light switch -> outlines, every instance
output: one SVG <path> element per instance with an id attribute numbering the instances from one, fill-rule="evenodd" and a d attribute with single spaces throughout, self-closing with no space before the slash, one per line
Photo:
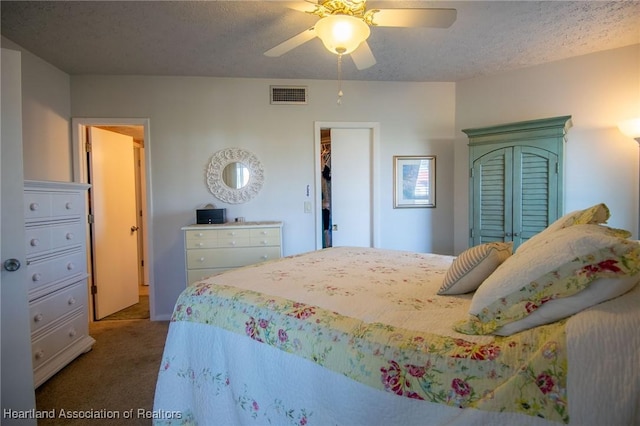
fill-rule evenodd
<path id="1" fill-rule="evenodd" d="M 308 201 L 304 202 L 304 212 L 307 213 L 311 213 L 312 211 L 312 203 Z"/>

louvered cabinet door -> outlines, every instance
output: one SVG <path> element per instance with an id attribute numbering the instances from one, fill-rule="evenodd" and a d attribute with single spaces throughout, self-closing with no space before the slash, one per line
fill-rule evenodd
<path id="1" fill-rule="evenodd" d="M 472 210 L 472 227 L 471 240 L 473 245 L 498 241 L 513 241 L 515 248 L 545 228 L 557 218 L 559 198 L 558 181 L 558 156 L 554 153 L 533 146 L 517 146 L 497 149 L 480 157 L 473 162 L 471 190 Z"/>
<path id="2" fill-rule="evenodd" d="M 503 148 L 489 152 L 473 162 L 472 176 L 471 195 L 473 209 L 472 220 L 472 233 L 471 237 L 473 245 L 490 242 L 505 241 L 505 236 L 512 229 L 512 179 L 513 161 L 512 148 Z"/>
<path id="3" fill-rule="evenodd" d="M 557 155 L 544 149 L 529 146 L 513 147 L 514 166 L 513 171 L 514 190 L 513 195 L 513 221 L 512 236 L 515 248 L 545 228 L 557 218 L 559 198 L 558 181 L 559 168 Z"/>

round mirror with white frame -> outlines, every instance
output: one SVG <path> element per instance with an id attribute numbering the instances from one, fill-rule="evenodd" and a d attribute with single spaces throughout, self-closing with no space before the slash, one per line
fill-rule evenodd
<path id="1" fill-rule="evenodd" d="M 247 202 L 256 196 L 262 187 L 264 180 L 264 171 L 261 163 L 253 153 L 239 148 L 227 148 L 217 152 L 212 156 L 207 169 L 206 182 L 210 191 L 215 197 L 224 202 L 232 204 L 237 204 Z"/>

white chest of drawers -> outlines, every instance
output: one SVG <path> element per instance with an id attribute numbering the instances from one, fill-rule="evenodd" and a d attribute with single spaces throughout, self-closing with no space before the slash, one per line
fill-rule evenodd
<path id="1" fill-rule="evenodd" d="M 95 340 L 88 335 L 88 299 L 86 239 L 86 192 L 89 186 L 85 184 L 38 181 L 24 181 L 24 201 L 27 265 L 27 282 L 31 328 L 32 356 L 35 386 L 37 387 L 81 354 L 90 350 Z"/>
<path id="2" fill-rule="evenodd" d="M 194 225 L 183 227 L 185 244 L 186 270 L 187 284 L 191 284 L 207 276 L 214 275 L 227 270 L 268 260 L 282 257 L 282 222 L 246 222 L 215 225 Z"/>

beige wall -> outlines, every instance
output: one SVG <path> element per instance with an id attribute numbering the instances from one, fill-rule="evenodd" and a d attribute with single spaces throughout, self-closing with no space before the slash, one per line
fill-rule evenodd
<path id="1" fill-rule="evenodd" d="M 504 123 L 565 115 L 572 115 L 573 127 L 567 132 L 566 155 L 566 180 L 565 211 L 571 211 L 602 202 L 610 207 L 612 214 L 610 225 L 630 230 L 638 236 L 638 143 L 620 133 L 616 125 L 624 119 L 640 115 L 640 44 L 555 62 L 506 73 L 458 82 L 456 86 L 455 192 L 455 226 L 454 240 L 455 251 L 459 252 L 468 246 L 468 139 L 459 129 L 487 126 Z"/>

